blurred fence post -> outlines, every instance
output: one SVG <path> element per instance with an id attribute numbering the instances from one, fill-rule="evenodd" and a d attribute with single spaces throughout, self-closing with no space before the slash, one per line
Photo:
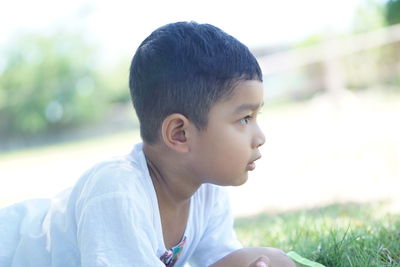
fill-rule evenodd
<path id="1" fill-rule="evenodd" d="M 340 59 L 340 58 L 336 55 L 340 53 L 336 50 L 340 49 L 337 41 L 333 40 L 326 43 L 324 51 L 325 51 L 325 58 L 323 58 L 325 73 L 324 82 L 325 80 L 325 86 L 327 91 L 330 95 L 335 96 L 339 95 L 344 92 L 346 86 L 343 78 L 343 74 Z"/>
<path id="2" fill-rule="evenodd" d="M 395 43 L 400 41 L 400 24 L 398 24 L 371 32 L 353 35 L 347 38 L 331 40 L 325 42 L 317 45 L 280 52 L 264 56 L 257 57 L 264 75 L 270 75 L 285 72 L 315 63 L 324 63 L 326 73 L 325 82 L 325 86 L 328 92 L 343 92 L 346 86 L 345 85 L 342 69 L 340 66 L 340 58 L 346 55 L 349 55 L 369 49 Z"/>

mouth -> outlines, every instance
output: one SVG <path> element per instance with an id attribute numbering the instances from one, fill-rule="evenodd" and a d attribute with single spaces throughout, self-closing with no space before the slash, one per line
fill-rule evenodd
<path id="1" fill-rule="evenodd" d="M 245 168 L 249 171 L 253 171 L 256 167 L 255 161 L 256 161 L 261 158 L 261 155 L 258 155 L 256 158 L 247 164 L 247 168 Z"/>

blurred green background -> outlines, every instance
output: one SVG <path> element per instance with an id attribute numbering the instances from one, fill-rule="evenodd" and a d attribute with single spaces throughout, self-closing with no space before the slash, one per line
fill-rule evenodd
<path id="1" fill-rule="evenodd" d="M 118 122 L 116 127 L 138 126 L 134 121 L 134 116 L 120 115 L 119 121 L 114 115 L 127 110 L 129 105 L 129 95 L 127 85 L 129 61 L 136 47 L 131 47 L 131 54 L 121 59 L 114 59 L 109 63 L 102 62 L 102 52 L 100 46 L 90 35 L 87 28 L 77 26 L 71 29 L 60 23 L 41 32 L 19 31 L 3 42 L 0 52 L 0 151 L 4 151 L 64 139 L 68 136 L 73 137 L 79 128 L 101 124 L 114 119 Z M 400 85 L 399 65 L 400 53 L 400 45 L 398 40 L 372 46 L 367 49 L 352 49 L 337 47 L 338 51 L 351 50 L 343 54 L 332 53 L 333 60 L 323 56 L 297 64 L 293 62 L 284 62 L 287 68 L 274 70 L 273 62 L 264 66 L 267 103 L 276 103 L 308 100 L 316 95 L 329 91 L 330 81 L 325 78 L 329 73 L 326 62 L 332 60 L 341 74 L 333 77 L 341 80 L 339 86 L 351 92 L 356 92 L 379 88 L 383 93 L 398 94 Z M 307 56 L 306 50 L 307 46 L 312 54 L 319 49 L 318 44 L 323 45 L 333 40 L 342 40 L 355 34 L 371 32 L 400 23 L 399 1 L 361 1 L 355 6 L 352 24 L 344 31 L 337 32 L 328 27 L 291 42 L 249 46 L 258 57 L 265 57 L 265 61 L 269 62 L 269 55 L 282 54 L 292 51 L 297 51 Z M 270 33 L 266 32 L 253 33 L 261 40 Z M 281 61 L 296 61 L 296 59 L 282 57 Z M 80 12 L 81 16 L 89 16 L 90 11 Z M 90 2 L 84 2 L 86 8 L 91 7 Z M 81 24 L 89 23 L 81 18 Z M 369 42 L 374 42 L 376 38 L 370 38 Z M 348 43 L 356 42 L 349 38 Z"/>
<path id="2" fill-rule="evenodd" d="M 265 107 L 258 121 L 266 136 L 266 143 L 261 149 L 263 156 L 246 184 L 237 188 L 229 188 L 234 216 L 240 217 L 235 226 L 241 241 L 247 246 L 275 246 L 287 250 L 295 250 L 305 256 L 329 266 L 400 266 L 400 256 L 400 0 L 294 1 L 179 1 L 100 1 L 85 0 L 57 1 L 43 0 L 32 2 L 14 0 L 0 8 L 0 207 L 29 198 L 52 197 L 65 188 L 73 185 L 83 172 L 98 161 L 129 152 L 133 144 L 140 141 L 137 120 L 130 102 L 128 79 L 130 60 L 137 46 L 152 30 L 168 22 L 190 20 L 215 24 L 248 45 L 259 61 L 264 73 Z"/>
<path id="3" fill-rule="evenodd" d="M 129 101 L 129 93 L 127 87 L 128 62 L 122 62 L 121 66 L 103 67 L 98 66 L 99 55 L 95 45 L 86 41 L 82 33 L 73 33 L 58 30 L 53 33 L 45 35 L 30 33 L 24 34 L 12 40 L 1 52 L 2 64 L 0 72 L 0 133 L 2 141 L 0 149 L 14 149 L 14 147 L 6 144 L 35 145 L 35 141 L 51 140 L 66 131 L 70 131 L 88 124 L 92 125 L 110 117 L 110 112 L 120 106 L 127 105 Z"/>
<path id="4" fill-rule="evenodd" d="M 395 198 L 400 172 L 400 0 L 383 1 L 365 0 L 331 3 L 310 0 L 303 3 L 280 4 L 270 1 L 257 1 L 245 7 L 239 2 L 230 3 L 231 15 L 224 17 L 219 14 L 228 7 L 221 4 L 211 8 L 194 1 L 177 8 L 181 2 L 173 1 L 169 4 L 158 2 L 135 4 L 87 1 L 54 3 L 44 0 L 35 5 L 17 1 L 2 11 L 2 34 L 0 45 L 0 170 L 1 204 L 5 205 L 27 197 L 50 196 L 66 186 L 72 185 L 83 171 L 96 161 L 108 156 L 128 152 L 133 143 L 139 141 L 138 124 L 131 106 L 128 85 L 129 62 L 138 44 L 155 28 L 168 22 L 192 19 L 217 25 L 246 43 L 257 57 L 264 71 L 265 99 L 265 110 L 259 121 L 268 140 L 262 150 L 264 156 L 253 179 L 241 189 L 232 189 L 234 207 L 237 215 L 253 214 L 265 209 L 282 210 L 347 201 L 371 201 L 383 198 Z M 285 188 L 287 196 L 273 189 L 264 201 L 243 201 L 243 195 L 262 194 L 265 187 L 272 188 Z M 66 12 L 58 19 L 57 6 Z M 28 28 L 37 20 L 43 22 L 38 27 Z M 29 21 L 29 14 L 35 14 L 35 20 Z M 197 6 L 203 14 L 193 13 Z M 19 5 L 29 5 L 20 10 Z M 171 12 L 162 12 L 163 8 Z"/>

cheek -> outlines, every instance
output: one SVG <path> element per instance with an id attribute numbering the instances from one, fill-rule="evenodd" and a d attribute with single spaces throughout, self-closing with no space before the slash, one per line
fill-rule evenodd
<path id="1" fill-rule="evenodd" d="M 249 145 L 247 140 L 246 135 L 236 129 L 229 129 L 220 133 L 217 137 L 210 140 L 209 147 L 210 152 L 209 155 L 213 160 L 228 166 L 233 164 L 238 163 L 243 160 L 248 160 L 247 158 L 250 150 L 248 149 Z"/>
<path id="2" fill-rule="evenodd" d="M 238 151 L 238 152 L 247 150 L 249 146 L 249 141 L 248 134 L 246 130 L 247 129 L 240 129 L 242 128 L 232 126 L 230 129 L 228 129 L 221 134 L 219 138 L 219 142 L 221 146 L 224 149 L 228 151 Z"/>

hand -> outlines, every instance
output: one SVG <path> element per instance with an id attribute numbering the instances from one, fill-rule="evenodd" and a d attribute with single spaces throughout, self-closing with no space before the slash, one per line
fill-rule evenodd
<path id="1" fill-rule="evenodd" d="M 248 267 L 269 267 L 270 261 L 270 259 L 269 258 L 265 256 L 262 256 L 260 257 L 250 264 Z"/>

